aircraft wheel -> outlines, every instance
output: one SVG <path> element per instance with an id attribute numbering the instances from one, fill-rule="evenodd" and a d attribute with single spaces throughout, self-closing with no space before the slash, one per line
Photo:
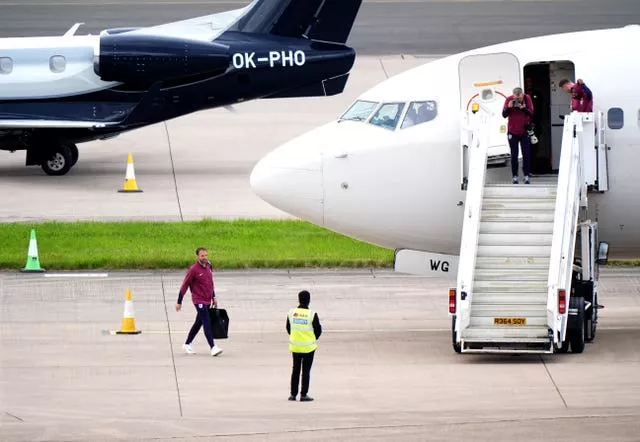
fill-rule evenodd
<path id="1" fill-rule="evenodd" d="M 45 160 L 41 166 L 43 171 L 48 175 L 53 176 L 58 176 L 65 175 L 70 170 L 73 165 L 73 157 L 71 149 L 65 145 L 61 145 L 52 149 L 52 150 L 49 154 L 49 158 Z"/>

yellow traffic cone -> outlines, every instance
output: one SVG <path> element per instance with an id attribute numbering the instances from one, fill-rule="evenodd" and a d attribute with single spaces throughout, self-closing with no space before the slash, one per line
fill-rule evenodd
<path id="1" fill-rule="evenodd" d="M 138 188 L 135 176 L 133 160 L 133 156 L 129 152 L 128 157 L 125 181 L 122 189 L 117 192 L 142 192 L 142 190 Z"/>
<path id="2" fill-rule="evenodd" d="M 142 331 L 136 330 L 133 303 L 130 289 L 127 289 L 125 299 L 124 312 L 122 320 L 121 330 L 116 332 L 118 334 L 138 334 Z"/>
<path id="3" fill-rule="evenodd" d="M 31 230 L 28 252 L 28 255 L 26 264 L 24 268 L 19 271 L 24 272 L 35 272 L 40 273 L 45 272 L 45 269 L 41 267 L 39 262 L 37 242 L 35 229 Z"/>

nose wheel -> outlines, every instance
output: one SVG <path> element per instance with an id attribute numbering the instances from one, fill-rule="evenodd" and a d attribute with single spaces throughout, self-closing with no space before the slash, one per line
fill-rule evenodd
<path id="1" fill-rule="evenodd" d="M 42 170 L 48 175 L 53 176 L 59 176 L 64 175 L 76 164 L 79 156 L 77 146 L 72 143 L 65 143 L 53 147 L 49 152 L 46 159 L 43 162 L 41 166 Z"/>

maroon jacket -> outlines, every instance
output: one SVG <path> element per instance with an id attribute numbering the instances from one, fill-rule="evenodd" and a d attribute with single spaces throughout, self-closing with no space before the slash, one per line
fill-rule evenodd
<path id="1" fill-rule="evenodd" d="M 533 103 L 529 95 L 524 94 L 524 106 L 522 109 L 513 107 L 509 109 L 508 105 L 515 97 L 512 95 L 506 98 L 503 108 L 502 116 L 508 119 L 508 132 L 515 135 L 524 135 L 527 131 L 527 126 L 529 125 L 534 112 Z"/>
<path id="2" fill-rule="evenodd" d="M 593 112 L 593 97 L 591 92 L 588 87 L 582 83 L 576 83 L 572 89 L 572 93 L 571 110 L 581 112 Z"/>
<path id="3" fill-rule="evenodd" d="M 213 281 L 212 268 L 211 264 L 207 264 L 204 268 L 198 261 L 189 268 L 179 291 L 178 298 L 178 304 L 181 304 L 184 295 L 188 288 L 191 292 L 192 302 L 195 304 L 210 304 L 214 295 L 214 285 Z"/>

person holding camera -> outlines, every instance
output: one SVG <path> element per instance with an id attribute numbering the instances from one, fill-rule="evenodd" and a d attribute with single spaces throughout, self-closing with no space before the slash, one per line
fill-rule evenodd
<path id="1" fill-rule="evenodd" d="M 511 156 L 512 180 L 513 184 L 518 184 L 518 146 L 522 149 L 524 182 L 526 184 L 530 184 L 531 160 L 531 145 L 528 130 L 534 112 L 532 100 L 528 95 L 524 94 L 521 87 L 517 87 L 513 89 L 513 94 L 506 98 L 503 108 L 502 116 L 508 119 L 508 140 L 511 152 Z"/>

